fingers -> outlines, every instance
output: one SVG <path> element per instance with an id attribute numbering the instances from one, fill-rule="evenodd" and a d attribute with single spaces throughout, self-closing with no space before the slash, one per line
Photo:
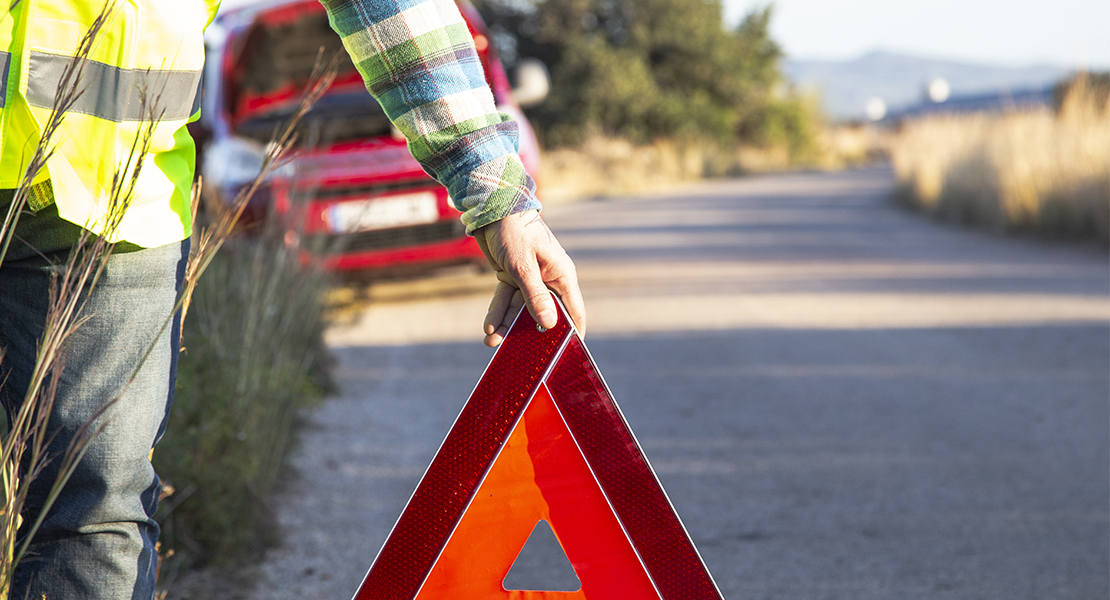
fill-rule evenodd
<path id="1" fill-rule="evenodd" d="M 501 282 L 496 290 L 494 299 L 491 303 L 491 309 L 487 316 L 487 321 L 484 342 L 487 347 L 496 347 L 504 340 L 516 316 L 524 304 L 523 297 L 515 287 Z M 504 304 L 505 310 L 500 312 L 499 316 L 494 314 L 494 304 L 500 306 L 505 297 L 509 300 Z"/>
<path id="2" fill-rule="evenodd" d="M 534 247 L 519 260 L 512 260 L 505 266 L 521 290 L 528 309 L 536 323 L 547 329 L 553 328 L 558 322 L 558 314 L 541 270 L 547 262 L 545 255 L 550 250 L 542 245 L 538 248 Z"/>
<path id="3" fill-rule="evenodd" d="M 488 309 L 483 326 L 485 337 L 484 341 L 487 346 L 494 347 L 501 343 L 526 300 L 513 279 L 506 272 L 497 272 L 499 281 Z M 536 322 L 546 328 L 553 328 L 557 323 L 557 310 L 549 291 L 557 292 L 568 314 L 580 336 L 585 338 L 586 314 L 580 291 L 572 277 L 570 280 L 562 279 L 548 282 L 537 296 L 530 296 L 533 305 L 528 309 L 543 314 L 550 314 L 551 320 L 546 323 L 536 317 Z"/>
<path id="4" fill-rule="evenodd" d="M 586 313 L 583 299 L 575 276 L 568 278 L 561 278 L 547 283 L 551 289 L 557 293 L 562 302 L 580 337 L 584 338 L 586 329 Z"/>
<path id="5" fill-rule="evenodd" d="M 524 261 L 509 266 L 515 272 L 507 274 L 518 288 L 522 298 L 534 320 L 541 326 L 547 329 L 553 328 L 558 322 L 557 310 L 548 289 L 540 275 L 538 267 L 534 261 Z M 498 286 L 507 284 L 503 280 Z"/>
<path id="6" fill-rule="evenodd" d="M 538 276 L 522 282 L 522 290 L 529 311 L 538 325 L 546 329 L 550 329 L 556 326 L 558 322 L 558 315 L 555 304 L 547 287 Z"/>
<path id="7" fill-rule="evenodd" d="M 486 335 L 493 334 L 497 328 L 505 319 L 514 295 L 517 291 L 515 286 L 499 281 L 496 288 L 483 323 L 483 330 Z"/>
<path id="8" fill-rule="evenodd" d="M 573 263 L 537 213 L 529 212 L 510 215 L 477 231 L 475 237 L 484 254 L 497 273 L 499 282 L 483 323 L 486 345 L 497 346 L 503 339 L 522 304 L 526 305 L 535 322 L 548 330 L 558 324 L 558 309 L 549 292 L 554 291 L 562 301 L 579 334 L 584 336 L 586 325 L 585 308 Z"/>

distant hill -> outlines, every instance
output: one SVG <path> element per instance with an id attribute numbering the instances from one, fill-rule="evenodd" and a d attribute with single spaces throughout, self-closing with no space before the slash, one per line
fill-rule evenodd
<path id="1" fill-rule="evenodd" d="M 796 85 L 804 89 L 820 90 L 827 115 L 835 119 L 863 119 L 865 103 L 869 97 L 877 96 L 883 99 L 891 112 L 903 111 L 921 102 L 926 84 L 936 77 L 944 78 L 949 85 L 952 97 L 969 96 L 1042 88 L 1058 81 L 1073 71 L 1067 68 L 1049 65 L 1018 68 L 992 66 L 910 56 L 878 51 L 847 61 L 787 60 L 784 64 L 784 73 Z"/>

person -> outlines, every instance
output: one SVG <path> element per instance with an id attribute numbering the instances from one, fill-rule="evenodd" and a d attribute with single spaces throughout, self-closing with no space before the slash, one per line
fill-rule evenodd
<path id="1" fill-rule="evenodd" d="M 10 598 L 150 599 L 154 596 L 159 528 L 154 519 L 161 487 L 148 456 L 164 431 L 173 395 L 181 316 L 172 312 L 181 292 L 192 226 L 188 203 L 196 151 L 184 125 L 198 116 L 196 91 L 203 63 L 203 32 L 218 9 L 218 0 L 116 2 L 85 67 L 89 84 L 51 142 L 55 151 L 29 191 L 29 214 L 22 217 L 0 271 L 1 398 L 9 415 L 18 409 L 29 382 L 46 316 L 51 281 L 84 229 L 118 243 L 97 286 L 89 291 L 82 325 L 68 342 L 49 426 L 58 433 L 50 448 L 57 454 L 102 404 L 117 399 L 80 464 L 33 538 L 30 556 L 17 567 Z M 496 273 L 497 283 L 482 329 L 487 346 L 501 343 L 517 309 L 525 305 L 541 326 L 554 327 L 558 313 L 548 290 L 558 293 L 580 332 L 585 331 L 585 312 L 573 263 L 541 218 L 534 185 L 517 156 L 515 123 L 497 112 L 467 28 L 452 0 L 321 0 L 365 80 L 426 170 L 445 185 Z M 74 56 L 78 41 L 101 8 L 80 0 L 15 1 L 0 13 L 0 215 L 6 213 L 57 90 L 60 70 Z M 160 91 L 162 118 L 154 128 L 132 203 L 115 230 L 104 227 L 112 174 L 128 163 L 126 151 L 142 123 L 143 103 L 136 90 L 153 81 Z M 33 482 L 23 526 L 35 518 L 54 475 L 50 467 Z"/>

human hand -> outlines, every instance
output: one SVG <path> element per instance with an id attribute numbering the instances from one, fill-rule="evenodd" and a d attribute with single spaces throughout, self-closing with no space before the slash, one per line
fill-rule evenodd
<path id="1" fill-rule="evenodd" d="M 586 316 L 574 264 L 543 221 L 538 210 L 533 210 L 511 215 L 475 231 L 474 236 L 490 264 L 496 272 L 498 283 L 484 321 L 485 344 L 493 348 L 501 343 L 521 306 L 526 305 L 531 315 L 541 327 L 550 328 L 557 324 L 557 308 L 550 296 L 550 290 L 558 294 L 580 335 L 585 336 Z"/>

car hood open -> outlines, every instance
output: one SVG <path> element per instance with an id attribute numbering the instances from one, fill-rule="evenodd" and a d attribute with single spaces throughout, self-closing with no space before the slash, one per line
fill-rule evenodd
<path id="1" fill-rule="evenodd" d="M 292 115 L 311 80 L 314 66 L 334 60 L 338 70 L 335 80 L 324 95 L 302 119 L 297 131 L 299 144 L 317 146 L 391 134 L 391 125 L 380 106 L 365 89 L 362 79 L 342 45 L 340 38 L 330 27 L 326 13 L 317 0 L 300 0 L 245 11 L 237 17 L 246 24 L 231 40 L 223 61 L 225 88 L 224 106 L 228 108 L 231 126 L 237 135 L 265 143 L 271 140 Z"/>

